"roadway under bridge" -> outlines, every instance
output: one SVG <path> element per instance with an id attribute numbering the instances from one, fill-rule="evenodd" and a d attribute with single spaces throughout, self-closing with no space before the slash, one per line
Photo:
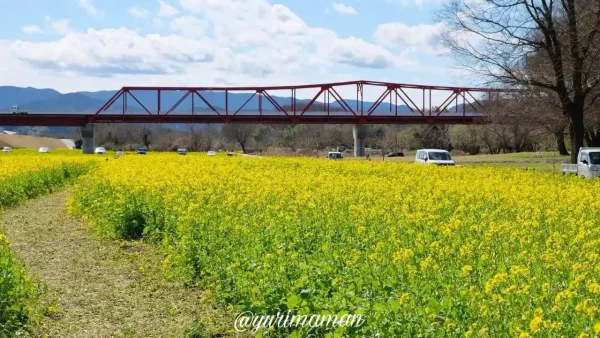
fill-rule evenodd
<path id="1" fill-rule="evenodd" d="M 0 114 L 0 126 L 73 126 L 82 127 L 83 153 L 92 153 L 95 147 L 93 125 L 98 123 L 231 123 L 294 124 L 354 124 L 355 156 L 364 156 L 365 124 L 463 124 L 484 123 L 486 116 L 483 102 L 497 100 L 506 89 L 429 86 L 368 81 L 343 82 L 290 86 L 244 87 L 123 87 L 112 95 L 98 111 L 84 112 L 29 112 L 25 114 Z M 377 100 L 365 101 L 365 95 Z"/>

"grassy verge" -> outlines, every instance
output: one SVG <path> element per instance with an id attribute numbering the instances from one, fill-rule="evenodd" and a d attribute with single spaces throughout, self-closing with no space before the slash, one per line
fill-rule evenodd
<path id="1" fill-rule="evenodd" d="M 29 277 L 23 266 L 11 251 L 7 237 L 0 230 L 0 337 L 9 337 L 20 336 L 29 331 L 34 323 L 36 302 L 38 295 L 38 287 Z M 89 169 L 90 163 L 65 163 L 61 165 L 28 172 L 18 175 L 9 176 L 0 181 L 0 208 L 12 207 L 33 198 L 56 190 L 71 182 Z"/>
<path id="2" fill-rule="evenodd" d="M 47 315 L 42 316 L 34 332 L 34 336 L 51 337 L 223 337 L 234 336 L 233 327 L 234 314 L 219 310 L 206 300 L 204 293 L 196 288 L 187 287 L 184 283 L 165 276 L 162 266 L 164 257 L 156 246 L 137 241 L 116 241 L 95 236 L 81 220 L 70 216 L 66 212 L 65 202 L 69 194 L 67 190 L 31 201 L 22 206 L 7 211 L 3 218 L 13 250 L 27 266 L 28 272 L 43 282 L 46 288 L 40 307 L 45 307 Z"/>
<path id="3" fill-rule="evenodd" d="M 529 162 L 507 162 L 505 163 L 466 163 L 460 164 L 465 166 L 482 167 L 489 167 L 505 169 L 515 169 L 533 171 L 541 171 L 548 172 L 561 173 L 561 163 L 551 163 Z"/>
<path id="4" fill-rule="evenodd" d="M 555 152 L 542 152 L 538 153 L 532 152 L 523 152 L 519 153 L 499 154 L 464 155 L 452 157 L 458 165 L 471 166 L 481 166 L 508 169 L 516 169 L 540 171 L 551 171 L 560 173 L 561 169 L 561 163 L 570 160 L 569 156 L 562 156 Z M 384 161 L 408 163 L 414 162 L 415 155 L 414 152 L 406 152 L 404 157 L 384 158 L 378 155 L 371 156 L 372 161 Z M 355 158 L 348 155 L 345 159 L 364 161 L 364 157 Z"/>

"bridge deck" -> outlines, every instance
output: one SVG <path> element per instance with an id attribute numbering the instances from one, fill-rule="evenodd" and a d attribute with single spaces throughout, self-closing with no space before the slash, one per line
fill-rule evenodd
<path id="1" fill-rule="evenodd" d="M 98 114 L 48 113 L 33 113 L 25 115 L 0 114 L 0 126 L 82 126 L 88 123 L 192 123 L 211 124 L 234 123 L 294 124 L 470 124 L 483 122 L 484 117 L 482 113 L 468 113 L 464 115 L 459 113 L 445 113 L 439 116 L 433 116 L 410 113 L 392 114 L 377 113 L 370 115 L 355 115 L 342 112 L 307 112 L 302 115 L 287 115 L 277 112 L 261 113 L 246 112 L 234 115 L 220 115 L 208 113 L 160 115 L 140 114 Z"/>

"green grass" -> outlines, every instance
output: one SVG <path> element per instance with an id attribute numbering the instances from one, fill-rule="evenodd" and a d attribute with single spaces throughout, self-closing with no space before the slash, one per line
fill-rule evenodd
<path id="1" fill-rule="evenodd" d="M 459 165 L 478 167 L 490 167 L 508 169 L 516 169 L 527 170 L 540 171 L 561 173 L 561 165 L 560 163 L 520 162 L 489 163 L 472 163 L 466 162 Z"/>
<path id="2" fill-rule="evenodd" d="M 523 152 L 521 153 L 498 154 L 492 155 L 488 154 L 478 155 L 473 155 L 455 156 L 455 160 L 458 162 L 528 162 L 532 163 L 543 162 L 555 162 L 568 161 L 570 156 L 562 156 L 555 152 L 541 152 L 542 156 L 537 158 L 535 152 Z"/>
<path id="3" fill-rule="evenodd" d="M 29 273 L 37 278 L 46 288 L 40 299 L 37 312 L 43 312 L 38 324 L 32 328 L 32 336 L 39 337 L 236 337 L 233 327 L 234 313 L 215 308 L 206 298 L 202 290 L 186 286 L 183 282 L 170 278 L 162 269 L 164 257 L 158 247 L 138 241 L 115 241 L 98 237 L 79 219 L 67 215 L 65 202 L 69 194 L 67 190 L 30 201 L 23 205 L 6 211 L 3 219 L 13 252 L 26 264 Z"/>
<path id="4" fill-rule="evenodd" d="M 486 166 L 499 168 L 541 171 L 553 171 L 559 173 L 561 172 L 561 163 L 570 161 L 570 156 L 562 156 L 555 152 L 541 152 L 542 156 L 535 156 L 539 153 L 533 152 L 522 152 L 520 153 L 496 154 L 466 155 L 452 156 L 457 165 L 472 166 Z M 415 152 L 405 152 L 405 157 L 385 158 L 385 161 L 398 162 L 414 162 Z M 365 157 L 354 157 L 347 155 L 346 160 L 366 160 Z M 384 159 L 379 155 L 374 155 L 370 157 L 372 161 L 381 161 Z"/>

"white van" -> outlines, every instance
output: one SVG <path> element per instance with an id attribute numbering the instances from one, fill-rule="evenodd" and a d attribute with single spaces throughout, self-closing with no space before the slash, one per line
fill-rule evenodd
<path id="1" fill-rule="evenodd" d="M 40 153 L 50 153 L 50 149 L 47 147 L 40 147 L 38 151 Z"/>
<path id="2" fill-rule="evenodd" d="M 102 155 L 106 154 L 106 149 L 103 147 L 96 147 L 94 151 L 94 154 L 104 154 Z"/>
<path id="3" fill-rule="evenodd" d="M 456 164 L 448 151 L 439 149 L 421 149 L 416 152 L 415 159 L 417 163 L 429 164 L 433 164 L 445 166 L 453 166 Z"/>

